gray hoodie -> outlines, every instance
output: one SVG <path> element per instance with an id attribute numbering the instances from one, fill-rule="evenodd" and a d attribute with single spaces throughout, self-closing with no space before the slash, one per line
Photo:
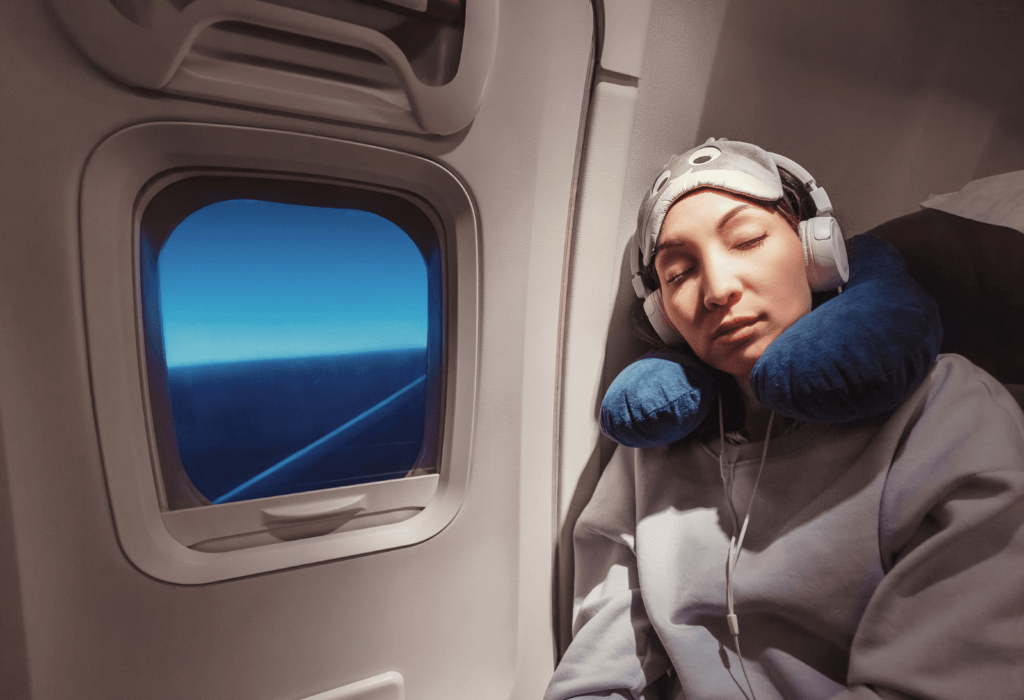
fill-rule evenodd
<path id="1" fill-rule="evenodd" d="M 771 441 L 733 583 L 744 665 L 758 700 L 821 698 L 1024 699 L 1024 414 L 999 382 L 960 356 L 941 355 L 925 383 L 892 414 L 846 427 L 810 423 Z M 575 527 L 576 586 L 573 641 L 555 672 L 545 698 L 643 698 L 738 699 L 749 693 L 726 621 L 725 565 L 732 531 L 716 442 L 638 450 L 619 447 Z M 763 443 L 726 444 L 722 468 L 733 478 L 732 499 L 742 521 L 761 460 Z"/>

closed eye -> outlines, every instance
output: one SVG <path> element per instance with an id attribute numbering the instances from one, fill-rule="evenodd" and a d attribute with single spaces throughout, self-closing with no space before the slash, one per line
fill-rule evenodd
<path id="1" fill-rule="evenodd" d="M 743 250 L 751 250 L 763 245 L 769 234 L 766 233 L 758 237 L 741 243 L 735 246 L 736 249 Z"/>
<path id="2" fill-rule="evenodd" d="M 690 276 L 695 269 L 694 266 L 676 273 L 671 274 L 666 281 L 666 285 L 673 286 L 678 284 Z"/>

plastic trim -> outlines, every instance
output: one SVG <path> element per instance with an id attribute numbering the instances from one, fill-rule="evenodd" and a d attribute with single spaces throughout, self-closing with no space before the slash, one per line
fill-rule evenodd
<path id="1" fill-rule="evenodd" d="M 391 671 L 312 696 L 308 697 L 304 700 L 405 700 L 405 694 L 404 679 L 401 673 Z"/>

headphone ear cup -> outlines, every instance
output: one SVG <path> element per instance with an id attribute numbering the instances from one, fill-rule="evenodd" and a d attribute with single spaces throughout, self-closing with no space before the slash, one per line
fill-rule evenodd
<path id="1" fill-rule="evenodd" d="M 644 300 L 644 310 L 649 322 L 663 342 L 670 347 L 677 347 L 685 344 L 685 340 L 676 330 L 669 319 L 664 307 L 662 291 L 659 287 Z"/>
<path id="2" fill-rule="evenodd" d="M 844 240 L 838 223 L 832 216 L 821 216 L 800 222 L 798 229 L 804 251 L 805 265 L 808 281 L 812 290 L 816 292 L 836 289 L 849 280 L 849 268 Z"/>

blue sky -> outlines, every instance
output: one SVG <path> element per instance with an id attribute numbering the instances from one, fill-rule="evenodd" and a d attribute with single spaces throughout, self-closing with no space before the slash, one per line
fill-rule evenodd
<path id="1" fill-rule="evenodd" d="M 193 213 L 176 228 L 159 254 L 158 262 L 165 349 L 168 367 L 224 362 L 348 353 L 372 350 L 425 347 L 427 331 L 427 281 L 424 260 L 415 245 L 398 226 L 375 214 L 357 210 L 324 208 L 248 200 L 231 200 L 210 205 Z"/>

